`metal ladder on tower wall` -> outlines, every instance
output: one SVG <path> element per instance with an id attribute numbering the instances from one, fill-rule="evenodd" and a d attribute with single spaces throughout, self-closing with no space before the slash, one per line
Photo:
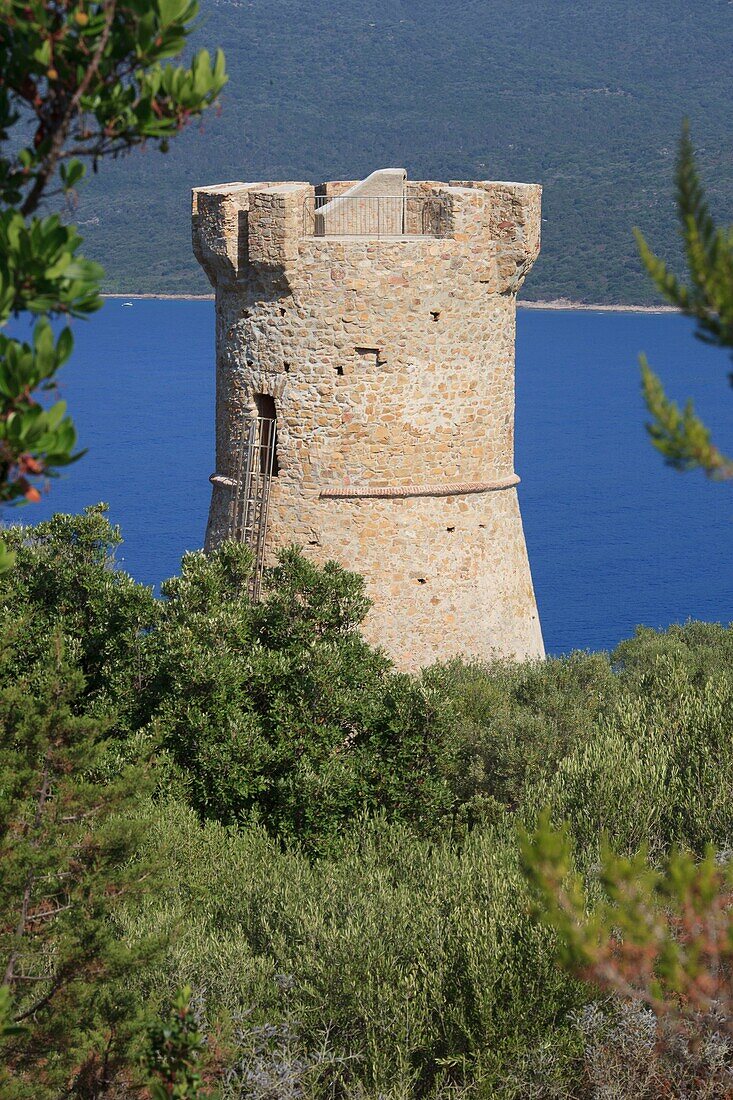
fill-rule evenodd
<path id="1" fill-rule="evenodd" d="M 250 547 L 254 558 L 249 590 L 251 599 L 256 602 L 260 597 L 265 554 L 270 491 L 272 478 L 277 472 L 277 425 L 274 419 L 257 417 L 244 419 L 237 461 L 235 490 L 230 508 L 229 538 Z"/>

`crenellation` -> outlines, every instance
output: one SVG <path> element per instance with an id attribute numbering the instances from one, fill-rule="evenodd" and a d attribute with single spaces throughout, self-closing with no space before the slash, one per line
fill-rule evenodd
<path id="1" fill-rule="evenodd" d="M 269 561 L 279 546 L 295 542 L 322 561 L 331 557 L 364 574 L 374 605 L 365 625 L 369 638 L 384 645 L 404 668 L 459 654 L 541 656 L 542 642 L 517 500 L 513 450 L 515 295 L 539 250 L 540 188 L 533 185 L 463 181 L 406 181 L 403 169 L 391 169 L 360 182 L 231 184 L 194 191 L 194 249 L 217 291 L 217 467 L 206 544 L 212 548 L 230 533 L 236 459 L 245 419 L 255 411 L 254 394 L 274 397 L 278 427 L 278 476 L 272 480 L 266 548 Z M 305 216 L 318 194 L 335 203 L 320 220 Z"/>

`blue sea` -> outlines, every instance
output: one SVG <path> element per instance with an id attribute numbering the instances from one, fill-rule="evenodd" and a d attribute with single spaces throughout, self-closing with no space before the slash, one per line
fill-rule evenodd
<path id="1" fill-rule="evenodd" d="M 733 395 L 726 379 L 731 365 L 726 354 L 696 341 L 690 322 L 673 314 L 522 310 L 518 312 L 516 469 L 522 479 L 519 491 L 527 543 L 546 646 L 551 653 L 612 648 L 639 624 L 662 627 L 691 618 L 727 622 L 733 619 L 733 485 L 709 483 L 701 474 L 682 475 L 665 467 L 645 436 L 637 357 L 643 350 L 676 400 L 691 394 L 724 450 L 733 451 Z M 137 580 L 152 585 L 177 572 L 182 553 L 202 545 L 214 458 L 214 310 L 212 301 L 131 300 L 132 306 L 111 299 L 91 321 L 75 324 L 76 351 L 63 373 L 62 388 L 88 454 L 55 482 L 43 502 L 15 514 L 32 523 L 57 511 L 79 511 L 91 502 L 108 501 L 111 519 L 121 525 L 125 541 L 117 559 Z"/>

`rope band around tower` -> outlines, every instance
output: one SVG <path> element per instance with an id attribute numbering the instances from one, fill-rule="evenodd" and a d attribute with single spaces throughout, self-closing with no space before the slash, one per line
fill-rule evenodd
<path id="1" fill-rule="evenodd" d="M 521 479 L 514 473 L 502 478 L 489 481 L 470 483 L 408 485 L 404 486 L 384 486 L 332 487 L 321 490 L 320 498 L 327 499 L 399 498 L 429 496 L 457 496 L 489 492 L 511 488 L 519 484 Z"/>
<path id="2" fill-rule="evenodd" d="M 490 481 L 470 483 L 408 485 L 404 486 L 352 486 L 331 487 L 322 489 L 319 495 L 321 499 L 394 499 L 425 496 L 442 497 L 476 494 L 502 490 L 514 487 L 520 483 L 521 479 L 516 473 Z M 222 475 L 212 474 L 209 479 L 212 483 L 235 489 L 238 483 L 235 479 Z"/>

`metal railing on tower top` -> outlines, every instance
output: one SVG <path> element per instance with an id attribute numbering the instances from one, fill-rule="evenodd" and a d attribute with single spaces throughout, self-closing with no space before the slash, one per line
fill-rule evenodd
<path id="1" fill-rule="evenodd" d="M 445 200 L 441 196 L 421 195 L 349 195 L 333 196 L 321 195 L 309 196 L 305 201 L 303 211 L 303 232 L 305 236 L 367 236 L 380 238 L 387 237 L 420 236 L 440 237 L 448 234 L 448 210 Z"/>

